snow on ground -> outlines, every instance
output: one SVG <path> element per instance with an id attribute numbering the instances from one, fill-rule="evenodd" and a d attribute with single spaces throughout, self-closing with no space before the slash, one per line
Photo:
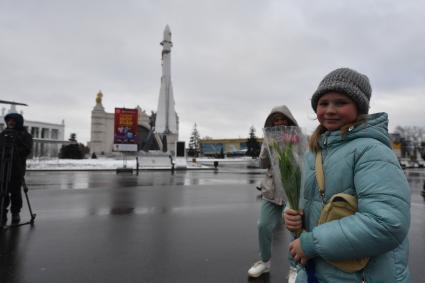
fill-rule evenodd
<path id="1" fill-rule="evenodd" d="M 96 159 L 82 159 L 78 160 L 74 159 L 60 159 L 56 158 L 50 159 L 31 159 L 27 160 L 27 170 L 107 170 L 113 170 L 124 167 L 136 169 L 137 164 L 135 159 L 129 159 L 124 162 L 122 159 L 108 158 L 101 157 Z M 240 167 L 244 168 L 249 167 L 257 167 L 258 161 L 250 158 L 246 158 L 241 158 L 216 159 L 202 158 L 193 159 L 189 157 L 186 161 L 184 158 L 175 160 L 176 168 L 197 169 L 203 169 L 214 168 L 214 161 L 218 162 L 218 167 Z M 162 158 L 152 159 L 148 162 L 139 160 L 139 169 L 171 169 L 171 163 L 168 165 L 168 156 L 166 161 Z"/>
<path id="2" fill-rule="evenodd" d="M 57 159 L 33 159 L 27 160 L 27 170 L 112 170 L 118 168 L 123 167 L 123 160 L 114 159 L 110 158 L 86 159 Z M 127 160 L 127 167 L 131 167 L 136 168 L 136 160 Z"/>

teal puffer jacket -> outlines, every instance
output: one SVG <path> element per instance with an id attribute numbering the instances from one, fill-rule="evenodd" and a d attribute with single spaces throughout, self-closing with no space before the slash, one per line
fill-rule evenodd
<path id="1" fill-rule="evenodd" d="M 342 192 L 356 196 L 358 200 L 358 212 L 351 216 L 317 226 L 322 206 L 322 202 L 315 177 L 315 157 L 313 153 L 307 153 L 305 164 L 305 178 L 303 198 L 306 230 L 301 237 L 301 244 L 305 254 L 310 257 L 315 266 L 317 280 L 321 282 L 361 282 L 363 275 L 366 283 L 383 282 L 387 283 L 396 282 L 411 282 L 408 267 L 408 251 L 409 247 L 407 238 L 410 222 L 410 189 L 404 173 L 401 168 L 397 159 L 391 148 L 387 128 L 388 122 L 387 113 L 377 113 L 368 116 L 368 122 L 350 130 L 344 139 L 339 131 L 326 132 L 321 136 L 320 145 L 322 149 L 323 161 L 323 167 L 325 174 L 325 201 L 329 200 L 333 194 Z M 341 271 L 326 261 L 365 257 L 370 257 L 370 261 L 364 270 L 354 273 L 348 273 Z M 296 282 L 307 282 L 305 270 L 301 268 Z"/>

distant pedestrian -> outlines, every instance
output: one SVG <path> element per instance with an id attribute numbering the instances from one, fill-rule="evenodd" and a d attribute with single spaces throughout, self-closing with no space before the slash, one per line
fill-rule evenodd
<path id="1" fill-rule="evenodd" d="M 297 283 L 312 282 L 400 282 L 411 282 L 408 266 L 408 233 L 410 221 L 410 190 L 404 173 L 392 149 L 387 129 L 388 118 L 386 113 L 377 113 L 368 115 L 371 87 L 367 76 L 349 68 L 341 68 L 333 71 L 324 77 L 311 99 L 311 105 L 316 113 L 320 124 L 312 135 L 309 142 L 310 150 L 305 159 L 304 190 L 302 197 L 304 204 L 304 231 L 299 238 L 290 243 L 289 250 L 295 260 L 306 267 L 298 270 Z M 355 214 L 318 225 L 323 206 L 328 203 L 331 197 L 341 192 L 357 198 L 358 206 Z M 288 208 L 284 213 L 285 223 L 289 230 L 294 231 L 302 227 L 302 213 Z M 347 272 L 337 264 L 342 260 L 351 260 L 369 257 L 368 265 L 357 271 Z M 321 166 L 324 173 L 324 194 L 319 193 L 319 185 L 315 173 Z"/>
<path id="2" fill-rule="evenodd" d="M 276 187 L 274 183 L 273 176 L 269 154 L 267 146 L 263 143 L 259 157 L 260 161 L 260 166 L 263 168 L 267 168 L 267 172 L 259 188 L 261 190 L 262 198 L 262 202 L 260 216 L 257 224 L 260 255 L 260 260 L 254 263 L 254 264 L 248 271 L 248 275 L 251 277 L 258 277 L 265 273 L 269 272 L 271 268 L 271 255 L 272 237 L 273 231 L 282 225 L 282 214 L 285 204 L 283 190 Z M 270 114 L 267 116 L 264 127 L 289 126 L 298 126 L 297 122 L 286 105 L 281 105 L 273 108 Z M 294 273 L 294 269 L 290 269 L 290 272 Z"/>
<path id="3" fill-rule="evenodd" d="M 30 153 L 32 148 L 32 137 L 24 127 L 24 120 L 21 114 L 15 113 L 10 113 L 4 117 L 6 124 L 6 129 L 0 133 L 0 138 L 1 168 L 5 169 L 10 166 L 11 169 L 10 180 L 8 180 L 7 171 L 0 172 L 2 184 L 4 188 L 8 188 L 6 194 L 2 196 L 2 200 L 3 218 L 1 221 L 2 226 L 7 223 L 7 208 L 11 202 L 12 225 L 20 222 L 20 211 L 22 207 L 22 195 L 21 188 L 26 169 L 26 160 Z"/>

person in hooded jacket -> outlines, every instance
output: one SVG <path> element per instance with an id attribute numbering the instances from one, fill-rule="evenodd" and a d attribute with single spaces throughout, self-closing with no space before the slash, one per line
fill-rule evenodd
<path id="1" fill-rule="evenodd" d="M 3 205 L 3 219 L 1 219 L 3 225 L 7 224 L 7 209 L 10 203 L 10 209 L 12 216 L 12 224 L 16 224 L 20 222 L 20 211 L 22 207 L 22 195 L 21 188 L 26 169 L 26 160 L 32 149 L 32 137 L 24 127 L 24 121 L 23 116 L 17 113 L 9 113 L 4 118 L 7 128 L 0 133 L 0 149 L 2 168 L 9 166 L 11 166 L 11 172 L 10 181 L 5 186 L 8 190 L 2 201 Z M 5 172 L 0 172 L 2 178 L 1 182 L 6 182 L 7 180 Z M 11 164 L 5 164 L 6 160 L 11 160 Z"/>
<path id="2" fill-rule="evenodd" d="M 310 138 L 309 144 L 310 150 L 306 155 L 304 165 L 304 192 L 300 199 L 304 204 L 304 211 L 285 210 L 284 215 L 285 224 L 291 232 L 302 227 L 302 215 L 304 215 L 304 231 L 300 237 L 289 244 L 289 250 L 294 259 L 306 268 L 298 268 L 297 283 L 312 282 L 364 282 L 368 283 L 381 282 L 389 283 L 398 282 L 407 283 L 411 281 L 408 265 L 408 232 L 410 224 L 410 189 L 405 175 L 392 149 L 388 131 L 388 114 L 378 113 L 368 115 L 370 98 L 372 90 L 367 76 L 349 68 L 339 68 L 326 75 L 311 98 L 311 105 L 317 115 L 320 124 Z M 345 193 L 356 197 L 358 202 L 357 213 L 318 225 L 322 207 L 336 193 Z M 331 263 L 336 261 L 366 258 L 370 259 L 363 269 L 352 272 L 344 271 Z M 316 167 L 315 159 L 316 153 L 321 154 L 324 177 L 324 194 L 320 194 L 315 174 Z"/>
<path id="3" fill-rule="evenodd" d="M 262 181 L 260 186 L 262 197 L 262 202 L 260 216 L 257 224 L 260 255 L 260 260 L 254 263 L 252 267 L 248 271 L 248 275 L 255 278 L 269 272 L 271 267 L 271 256 L 272 232 L 282 224 L 282 214 L 285 203 L 283 192 L 283 190 L 276 188 L 273 179 L 273 172 L 271 166 L 269 154 L 267 146 L 263 143 L 259 157 L 261 168 L 267 168 L 266 175 Z M 298 126 L 297 122 L 286 105 L 281 105 L 273 108 L 268 116 L 267 116 L 264 127 L 287 126 Z"/>

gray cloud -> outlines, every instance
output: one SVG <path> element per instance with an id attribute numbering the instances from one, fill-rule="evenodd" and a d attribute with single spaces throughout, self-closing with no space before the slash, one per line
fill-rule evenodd
<path id="1" fill-rule="evenodd" d="M 104 92 L 104 107 L 111 113 L 114 107 L 139 105 L 148 112 L 156 110 L 161 72 L 160 59 L 162 33 L 165 25 L 169 24 L 173 33 L 172 76 L 177 111 L 180 117 L 180 139 L 188 141 L 195 121 L 202 136 L 210 136 L 215 138 L 247 136 L 251 125 L 255 127 L 259 136 L 265 118 L 272 106 L 286 103 L 293 111 L 300 123 L 310 131 L 317 125 L 309 103 L 311 94 L 323 76 L 335 67 L 348 66 L 365 73 L 370 77 L 373 89 L 372 111 L 387 111 L 390 115 L 390 130 L 397 125 L 422 125 L 422 108 L 417 106 L 423 97 L 425 64 L 422 58 L 425 34 L 423 17 L 425 6 L 421 1 L 324 0 L 318 1 L 148 1 L 55 1 L 51 0 L 29 1 L 5 1 L 0 2 L 0 91 L 3 99 L 21 101 L 30 104 L 24 110 L 26 119 L 59 123 L 65 118 L 67 133 L 76 132 L 80 140 L 88 142 L 90 134 L 90 112 L 95 103 L 96 92 L 100 89 Z"/>

